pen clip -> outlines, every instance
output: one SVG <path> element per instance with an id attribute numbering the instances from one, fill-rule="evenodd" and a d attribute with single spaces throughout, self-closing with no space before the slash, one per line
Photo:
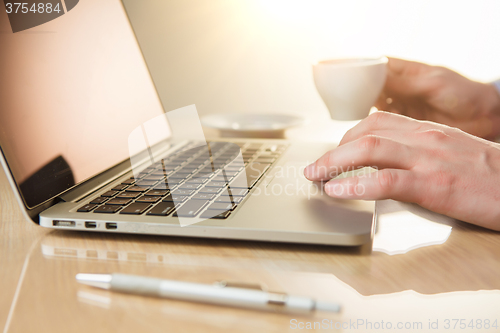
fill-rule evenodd
<path id="1" fill-rule="evenodd" d="M 267 287 L 256 283 L 233 282 L 222 280 L 223 281 L 218 281 L 214 283 L 215 286 L 223 288 L 226 287 L 230 287 L 247 289 L 264 291 L 268 293 L 267 298 L 268 296 L 268 304 L 279 305 L 277 306 L 282 306 L 286 305 L 286 302 L 288 298 L 288 295 L 283 293 L 269 292 Z"/>
<path id="2" fill-rule="evenodd" d="M 221 281 L 217 281 L 213 284 L 216 286 L 221 288 L 228 287 L 239 288 L 256 290 L 267 291 L 267 287 L 261 285 L 256 283 L 252 283 L 238 282 L 222 280 Z"/>

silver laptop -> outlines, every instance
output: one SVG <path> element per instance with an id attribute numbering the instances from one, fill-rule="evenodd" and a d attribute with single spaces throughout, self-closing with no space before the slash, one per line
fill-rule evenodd
<path id="1" fill-rule="evenodd" d="M 307 181 L 302 174 L 303 167 L 334 147 L 330 144 L 297 143 L 280 140 L 205 140 L 194 104 L 171 111 L 163 108 L 121 1 L 88 0 L 80 3 L 68 13 L 50 22 L 24 32 L 0 34 L 2 77 L 0 96 L 0 160 L 19 202 L 29 219 L 47 228 L 101 232 L 128 233 L 351 246 L 364 244 L 372 239 L 374 228 L 373 204 L 357 201 L 341 201 L 330 198 L 322 191 L 322 185 Z M 6 29 L 6 15 L 0 16 L 0 29 Z M 186 75 L 194 75 L 186 68 Z"/>

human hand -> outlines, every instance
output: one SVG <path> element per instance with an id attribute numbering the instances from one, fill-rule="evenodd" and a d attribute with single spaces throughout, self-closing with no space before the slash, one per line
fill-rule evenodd
<path id="1" fill-rule="evenodd" d="M 472 81 L 449 69 L 395 58 L 389 58 L 386 82 L 384 88 L 375 105 L 378 109 L 400 114 L 421 120 L 428 120 L 459 128 L 469 133 L 483 138 L 494 139 L 500 135 L 500 96 L 495 87 L 489 84 Z"/>
<path id="2" fill-rule="evenodd" d="M 458 129 L 425 121 L 419 121 L 406 117 L 385 112 L 375 112 L 347 132 L 337 148 L 328 152 L 304 170 L 304 174 L 311 181 L 329 181 L 324 185 L 326 194 L 335 198 L 372 200 L 389 199 L 415 203 L 425 208 L 460 220 L 500 231 L 500 145 L 468 134 Z M 366 166 L 371 166 L 379 170 L 372 173 L 341 179 L 332 179 L 343 171 Z"/>

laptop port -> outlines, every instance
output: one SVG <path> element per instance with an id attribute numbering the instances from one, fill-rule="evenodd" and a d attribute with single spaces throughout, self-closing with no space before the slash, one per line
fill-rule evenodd
<path id="1" fill-rule="evenodd" d="M 53 226 L 64 227 L 75 227 L 75 221 L 71 221 L 57 220 L 53 220 Z"/>
<path id="2" fill-rule="evenodd" d="M 106 223 L 105 225 L 106 229 L 117 229 L 117 224 L 115 223 Z"/>
<path id="3" fill-rule="evenodd" d="M 87 221 L 86 223 L 85 221 L 85 228 L 89 228 L 94 229 L 97 227 L 97 223 L 95 222 L 91 222 Z"/>

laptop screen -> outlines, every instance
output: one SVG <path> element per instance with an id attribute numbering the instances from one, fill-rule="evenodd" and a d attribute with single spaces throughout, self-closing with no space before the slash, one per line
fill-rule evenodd
<path id="1" fill-rule="evenodd" d="M 129 158 L 128 140 L 129 134 L 142 123 L 164 113 L 126 15 L 119 0 L 86 0 L 80 2 L 72 0 L 70 7 L 67 0 L 60 16 L 50 21 L 32 28 L 13 33 L 14 24 L 4 8 L 0 5 L 0 146 L 27 207 L 32 208 L 85 180 Z"/>

